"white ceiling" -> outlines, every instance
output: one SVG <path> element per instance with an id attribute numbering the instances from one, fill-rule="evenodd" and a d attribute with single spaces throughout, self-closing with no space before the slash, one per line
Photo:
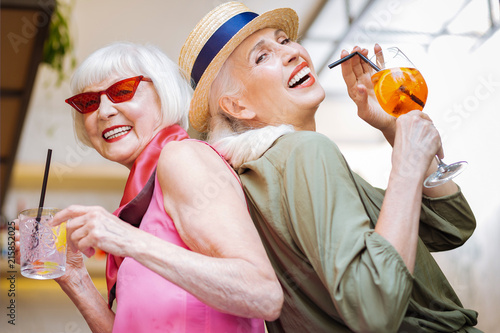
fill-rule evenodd
<path id="1" fill-rule="evenodd" d="M 77 44 L 77 54 L 80 59 L 84 58 L 92 51 L 110 42 L 118 40 L 125 40 L 143 43 L 148 42 L 156 44 L 176 61 L 182 45 L 189 33 L 203 16 L 217 5 L 226 2 L 221 0 L 149 0 L 138 2 L 134 0 L 109 0 L 105 1 L 95 0 L 75 1 L 74 16 L 72 24 Z M 243 1 L 250 9 L 259 13 L 279 7 L 290 7 L 295 9 L 301 19 L 306 20 L 317 3 L 322 1 L 314 0 L 275 0 L 271 1 L 261 0 L 248 0 Z"/>

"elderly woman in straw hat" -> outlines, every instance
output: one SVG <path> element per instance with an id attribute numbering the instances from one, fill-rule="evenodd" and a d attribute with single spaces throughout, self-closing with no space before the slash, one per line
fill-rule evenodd
<path id="1" fill-rule="evenodd" d="M 388 186 L 385 191 L 373 187 L 352 171 L 334 143 L 315 131 L 315 112 L 325 96 L 307 51 L 297 41 L 298 18 L 294 10 L 281 8 L 258 15 L 237 1 L 219 5 L 203 18 L 188 37 L 181 51 L 180 64 L 190 78 L 195 89 L 190 111 L 190 122 L 195 129 L 208 134 L 208 139 L 238 172 L 248 199 L 252 216 L 284 290 L 285 300 L 280 318 L 267 324 L 270 332 L 474 332 L 478 313 L 464 308 L 430 253 L 459 247 L 470 237 L 475 227 L 474 216 L 457 185 L 451 182 L 432 189 L 423 189 L 422 182 L 434 169 L 433 156 L 442 154 L 439 135 L 426 114 L 417 110 L 397 119 L 386 114 L 373 98 L 369 69 L 356 57 L 343 64 L 343 74 L 350 96 L 357 105 L 360 117 L 382 132 L 393 147 L 392 166 Z M 368 55 L 368 50 L 357 47 L 353 50 Z"/>
<path id="2" fill-rule="evenodd" d="M 175 64 L 156 47 L 129 43 L 116 43 L 93 52 L 76 71 L 72 80 L 72 89 L 76 95 L 66 100 L 74 109 L 75 127 L 80 140 L 92 147 L 104 157 L 127 167 L 130 171 L 120 207 L 113 215 L 102 208 L 73 205 L 55 215 L 53 223 L 67 222 L 69 248 L 67 271 L 57 282 L 74 302 L 94 332 L 264 332 L 264 319 L 273 320 L 279 316 L 283 300 L 282 290 L 249 214 L 242 189 L 237 176 L 225 160 L 204 142 L 189 140 L 186 132 L 188 108 L 192 91 Z M 106 274 L 110 302 L 105 301 L 93 284 L 83 263 L 82 253 L 91 257 L 96 246 L 108 253 Z M 116 313 L 110 309 L 116 295 Z"/>

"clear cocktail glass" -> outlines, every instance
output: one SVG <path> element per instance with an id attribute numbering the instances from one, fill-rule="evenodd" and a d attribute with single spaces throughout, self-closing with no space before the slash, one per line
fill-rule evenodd
<path id="1" fill-rule="evenodd" d="M 60 209 L 54 208 L 41 207 L 41 216 L 38 208 L 24 210 L 19 213 L 19 220 L 21 264 L 21 274 L 26 277 L 36 279 L 51 279 L 59 277 L 65 273 L 67 244 L 66 241 L 66 222 L 52 228 L 49 223 Z"/>

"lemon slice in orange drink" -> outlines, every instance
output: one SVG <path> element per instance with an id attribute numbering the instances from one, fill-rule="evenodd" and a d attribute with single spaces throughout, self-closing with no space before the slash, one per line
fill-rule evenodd
<path id="1" fill-rule="evenodd" d="M 374 89 L 377 96 L 383 104 L 388 104 L 395 91 L 398 91 L 401 85 L 411 80 L 406 72 L 407 68 L 396 68 L 392 69 L 388 69 L 384 70 L 374 75 L 374 78 L 376 80 L 374 83 L 375 85 Z M 378 80 L 375 77 L 378 74 Z"/>

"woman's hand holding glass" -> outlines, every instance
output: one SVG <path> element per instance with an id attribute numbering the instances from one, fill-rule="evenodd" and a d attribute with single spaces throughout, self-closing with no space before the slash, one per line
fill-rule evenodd
<path id="1" fill-rule="evenodd" d="M 393 170 L 397 170 L 400 176 L 409 179 L 412 177 L 425 177 L 427 171 L 431 163 L 436 155 L 442 157 L 443 155 L 440 136 L 428 115 L 418 110 L 413 110 L 397 118 L 396 123 L 396 131 L 392 155 L 392 160 Z M 424 180 L 422 178 L 420 183 Z"/>
<path id="2" fill-rule="evenodd" d="M 62 276 L 54 279 L 57 283 L 76 281 L 80 280 L 79 276 L 81 271 L 87 271 L 84 262 L 82 253 L 78 250 L 68 245 L 66 255 L 66 267 L 65 274 Z M 20 265 L 20 240 L 19 223 L 19 219 L 14 219 L 15 227 L 15 262 Z"/>
<path id="3" fill-rule="evenodd" d="M 78 250 L 73 249 L 71 246 L 67 246 L 66 263 L 66 271 L 64 275 L 58 278 L 54 279 L 57 283 L 61 284 L 68 283 L 78 283 L 81 279 L 82 273 L 87 274 L 87 270 L 84 262 L 82 253 Z"/>
<path id="4" fill-rule="evenodd" d="M 428 91 L 427 85 L 422 75 L 405 55 L 402 51 L 394 47 L 383 50 L 377 43 L 374 50 L 376 55 L 372 58 L 372 62 L 356 57 L 342 63 L 342 68 L 344 79 L 348 88 L 349 95 L 358 106 L 358 113 L 360 117 L 374 127 L 382 131 L 392 145 L 395 133 L 393 123 L 396 118 L 413 110 L 422 111 L 426 102 Z M 425 187 L 430 188 L 441 185 L 461 173 L 468 162 L 463 161 L 447 165 L 442 162 L 443 155 L 440 149 L 441 153 L 435 156 L 438 163 L 438 170 L 429 176 L 424 182 Z M 362 50 L 356 46 L 352 52 L 358 52 L 366 57 L 368 53 L 366 49 Z M 373 107 L 373 95 L 378 103 L 380 108 Z M 357 84 L 357 82 L 366 82 L 369 75 L 371 84 Z M 342 52 L 342 58 L 347 57 L 347 51 Z M 382 116 L 380 109 L 386 112 L 386 116 Z M 371 93 L 371 103 L 367 102 Z M 388 119 L 387 115 L 391 115 L 393 120 Z M 372 68 L 377 68 L 376 72 Z"/>
<path id="5" fill-rule="evenodd" d="M 363 61 L 360 57 L 354 56 L 349 60 L 342 63 L 342 72 L 344 80 L 346 84 L 349 96 L 356 103 L 358 110 L 358 116 L 372 126 L 382 131 L 392 146 L 395 133 L 395 118 L 391 116 L 382 109 L 375 95 L 374 88 L 371 78 L 374 71 L 367 62 Z M 351 52 L 359 52 L 368 57 L 368 50 L 359 48 L 357 45 Z M 344 50 L 341 54 L 342 59 L 350 54 Z M 377 43 L 374 50 L 376 52 L 380 51 L 380 47 Z"/>
<path id="6" fill-rule="evenodd" d="M 126 256 L 125 250 L 130 242 L 129 235 L 133 235 L 137 229 L 124 222 L 101 207 L 95 206 L 86 206 L 72 205 L 55 215 L 53 222 L 54 225 L 67 220 L 67 232 L 68 248 L 72 249 L 74 252 L 81 251 L 85 256 L 90 257 L 94 255 L 96 246 L 106 252 L 121 256 Z"/>

